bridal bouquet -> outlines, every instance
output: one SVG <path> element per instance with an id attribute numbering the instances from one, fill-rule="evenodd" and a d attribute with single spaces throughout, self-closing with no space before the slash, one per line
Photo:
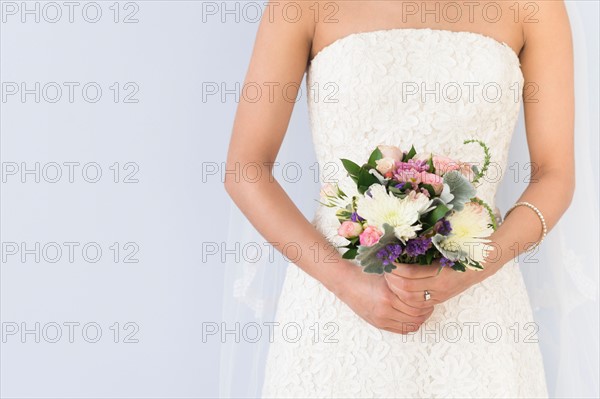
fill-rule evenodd
<path id="1" fill-rule="evenodd" d="M 466 140 L 464 144 L 477 143 L 484 149 L 485 158 L 481 171 L 474 165 L 433 154 L 417 154 L 413 146 L 407 153 L 394 146 L 378 146 L 371 154 L 367 162 L 361 166 L 347 159 L 340 160 L 349 175 L 356 184 L 358 194 L 350 198 L 336 185 L 327 185 L 321 190 L 322 204 L 337 209 L 336 215 L 340 223 L 338 234 L 349 242 L 343 255 L 345 259 L 356 259 L 367 273 L 383 274 L 396 268 L 393 262 L 427 265 L 438 259 L 442 267 L 449 267 L 458 271 L 469 269 L 483 269 L 482 263 L 488 250 L 488 238 L 496 227 L 496 220 L 490 207 L 475 196 L 476 192 L 474 185 L 484 174 L 490 162 L 489 148 L 482 142 L 477 140 Z"/>

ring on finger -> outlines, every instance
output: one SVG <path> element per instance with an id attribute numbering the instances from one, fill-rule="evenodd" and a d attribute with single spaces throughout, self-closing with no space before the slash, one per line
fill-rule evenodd
<path id="1" fill-rule="evenodd" d="M 424 299 L 425 301 L 429 301 L 431 299 L 431 295 L 429 291 L 427 290 L 425 290 L 424 293 Z"/>

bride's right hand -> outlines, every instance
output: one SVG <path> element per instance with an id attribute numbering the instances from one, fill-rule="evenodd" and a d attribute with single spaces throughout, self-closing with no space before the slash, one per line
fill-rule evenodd
<path id="1" fill-rule="evenodd" d="M 343 277 L 332 290 L 337 297 L 344 302 L 358 315 L 366 321 L 377 328 L 401 334 L 406 334 L 417 331 L 422 324 L 429 318 L 433 311 L 434 307 L 414 308 L 404 303 L 389 288 L 383 275 L 364 273 L 362 269 L 349 261 L 343 260 L 349 264 Z"/>

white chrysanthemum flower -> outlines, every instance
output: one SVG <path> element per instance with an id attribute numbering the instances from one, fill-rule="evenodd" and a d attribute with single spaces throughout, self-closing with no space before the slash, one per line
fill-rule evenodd
<path id="1" fill-rule="evenodd" d="M 421 229 L 421 225 L 417 223 L 419 217 L 429 206 L 431 202 L 426 196 L 420 193 L 415 193 L 403 199 L 401 199 L 386 191 L 385 186 L 374 184 L 369 189 L 371 196 L 367 195 L 360 197 L 357 204 L 357 212 L 362 218 L 366 219 L 368 225 L 376 226 L 383 232 L 383 224 L 388 224 L 394 228 L 395 236 L 400 240 L 405 241 L 416 236 L 416 232 Z"/>
<path id="2" fill-rule="evenodd" d="M 447 251 L 468 254 L 468 259 L 463 259 L 468 262 L 469 260 L 481 263 L 485 260 L 486 253 L 489 249 L 488 243 L 491 241 L 487 238 L 493 233 L 493 229 L 489 225 L 491 221 L 487 210 L 480 204 L 471 202 L 467 203 L 462 211 L 452 213 L 447 219 L 450 223 L 452 230 L 450 234 L 438 244 Z"/>

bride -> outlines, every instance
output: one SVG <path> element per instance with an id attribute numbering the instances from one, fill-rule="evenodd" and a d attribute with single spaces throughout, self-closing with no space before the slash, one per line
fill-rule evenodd
<path id="1" fill-rule="evenodd" d="M 224 183 L 230 196 L 265 239 L 281 251 L 291 243 L 303 254 L 287 272 L 277 311 L 277 321 L 301 326 L 293 339 L 277 336 L 270 347 L 263 392 L 264 397 L 547 397 L 546 380 L 527 293 L 517 261 L 528 261 L 528 249 L 540 243 L 569 206 L 574 189 L 573 123 L 574 115 L 572 44 L 568 19 L 563 2 L 348 1 L 306 2 L 272 2 L 261 22 L 246 81 L 271 89 L 257 100 L 242 97 L 237 112 L 227 160 L 228 169 L 247 164 L 263 167 L 262 179 L 229 179 Z M 418 267 L 402 264 L 385 276 L 366 274 L 353 262 L 342 258 L 336 233 L 339 223 L 330 208 L 320 207 L 311 222 L 303 216 L 276 180 L 269 178 L 290 118 L 298 89 L 306 72 L 311 125 L 316 154 L 323 173 L 322 184 L 333 180 L 343 187 L 349 182 L 338 159 L 365 160 L 376 145 L 392 145 L 474 162 L 482 159 L 477 146 L 462 145 L 467 138 L 485 141 L 500 174 L 505 173 L 509 146 L 522 103 L 524 110 L 532 174 L 529 185 L 490 238 L 494 244 L 482 271 L 456 272 L 446 267 L 438 274 L 438 264 Z M 493 207 L 500 177 L 488 177 L 477 189 L 477 195 Z M 327 85 L 336 88 L 328 99 L 315 93 Z"/>

